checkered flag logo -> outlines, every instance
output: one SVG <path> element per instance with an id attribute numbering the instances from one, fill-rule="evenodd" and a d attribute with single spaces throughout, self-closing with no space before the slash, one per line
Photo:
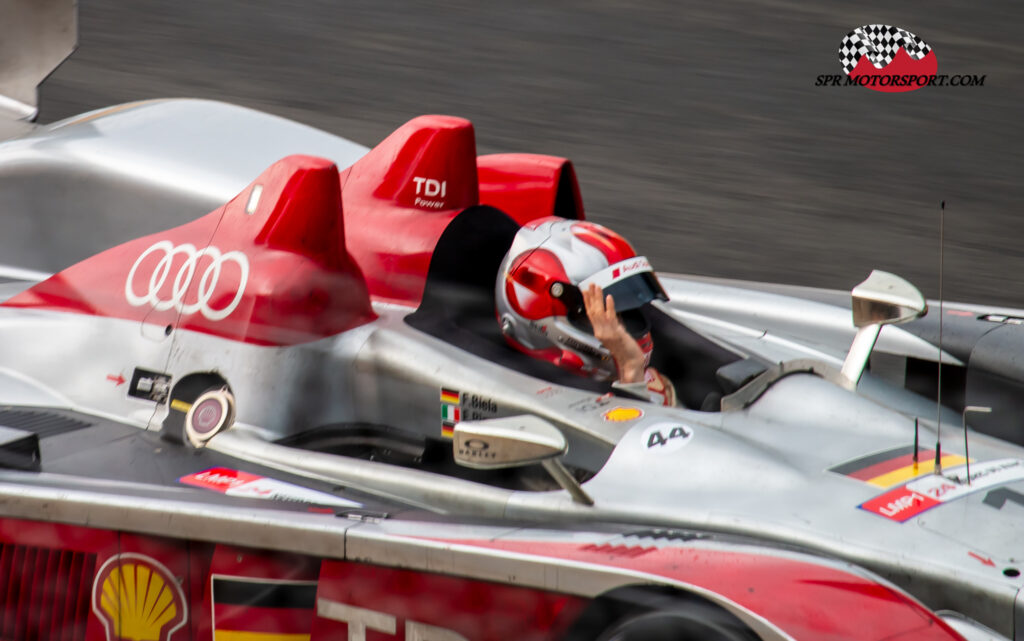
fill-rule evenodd
<path id="1" fill-rule="evenodd" d="M 843 40 L 839 50 L 839 58 L 845 74 L 849 75 L 856 67 L 862 57 L 866 55 L 875 68 L 881 70 L 891 63 L 899 49 L 903 48 L 913 60 L 922 60 L 932 49 L 921 39 L 914 34 L 901 28 L 888 25 L 875 24 L 862 26 L 849 33 Z"/>

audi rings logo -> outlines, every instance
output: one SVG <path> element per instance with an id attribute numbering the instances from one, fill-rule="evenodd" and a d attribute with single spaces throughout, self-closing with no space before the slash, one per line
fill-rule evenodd
<path id="1" fill-rule="evenodd" d="M 125 285 L 125 295 L 129 304 L 137 307 L 149 304 L 157 311 L 174 309 L 187 316 L 198 312 L 211 321 L 222 320 L 231 314 L 241 302 L 249 274 L 249 262 L 245 254 L 239 251 L 222 252 L 212 245 L 199 250 L 192 244 L 175 245 L 170 241 L 164 240 L 155 243 L 144 251 L 130 268 Z M 232 281 L 224 287 L 235 287 L 234 296 L 228 304 L 218 309 L 212 306 L 222 278 Z M 224 276 L 236 269 L 225 268 L 232 262 L 238 270 L 238 275 Z M 190 291 L 190 285 L 198 275 L 198 287 Z"/>

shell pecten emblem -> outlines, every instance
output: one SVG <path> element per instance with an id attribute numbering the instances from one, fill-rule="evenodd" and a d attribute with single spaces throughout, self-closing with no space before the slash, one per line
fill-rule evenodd
<path id="1" fill-rule="evenodd" d="M 169 641 L 174 632 L 184 626 L 187 618 L 187 607 L 181 587 L 167 568 L 151 557 L 134 553 L 123 553 L 110 557 L 97 572 L 92 591 L 92 609 L 104 624 L 108 641 Z"/>
<path id="2" fill-rule="evenodd" d="M 603 417 L 605 421 L 614 422 L 622 422 L 634 420 L 643 417 L 644 413 L 640 408 L 618 406 L 603 413 Z"/>

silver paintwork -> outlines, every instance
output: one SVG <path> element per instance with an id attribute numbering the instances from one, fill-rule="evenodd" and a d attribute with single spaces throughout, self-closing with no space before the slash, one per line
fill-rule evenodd
<path id="1" fill-rule="evenodd" d="M 820 363 L 811 368 L 825 374 L 793 373 L 761 385 L 759 397 L 729 412 L 703 413 L 611 398 L 601 405 L 592 393 L 551 385 L 506 369 L 414 330 L 401 320 L 408 310 L 397 306 L 379 306 L 380 320 L 342 335 L 287 349 L 249 346 L 177 329 L 164 342 L 151 340 L 137 323 L 69 314 L 0 309 L 0 363 L 43 389 L 60 390 L 73 408 L 156 428 L 166 409 L 126 396 L 104 379 L 106 373 L 129 372 L 136 366 L 165 371 L 177 379 L 190 372 L 216 371 L 228 382 L 238 402 L 238 426 L 209 440 L 207 447 L 290 473 L 353 487 L 450 514 L 579 523 L 607 521 L 726 531 L 792 545 L 862 565 L 897 583 L 932 607 L 957 610 L 1007 635 L 1013 632 L 1014 603 L 1023 581 L 1002 576 L 1001 569 L 1024 559 L 1018 532 L 1024 531 L 1024 518 L 1012 505 L 999 512 L 982 503 L 983 492 L 936 509 L 903 525 L 856 508 L 883 490 L 827 471 L 827 467 L 885 448 L 911 444 L 914 416 L 920 416 L 922 443 L 934 441 L 933 404 L 866 375 L 855 393 L 834 383 L 838 367 Z M 569 442 L 566 462 L 600 470 L 583 488 L 595 503 L 591 508 L 574 501 L 568 492 L 515 492 L 378 463 L 292 449 L 268 442 L 313 426 L 346 422 L 383 424 L 438 438 L 438 394 L 441 386 L 488 397 L 505 417 L 530 412 L 559 427 Z M 684 446 L 664 455 L 649 452 L 642 441 L 645 431 L 659 424 L 683 425 L 691 435 Z M 1024 457 L 1022 449 L 978 435 L 971 443 L 971 454 L 980 460 Z M 643 418 L 621 424 L 605 421 L 602 414 L 618 404 L 643 408 Z M 996 568 L 983 567 L 967 554 L 976 550 L 994 559 Z M 77 353 L 87 368 L 62 367 L 66 353 Z M 944 451 L 959 452 L 955 443 L 944 443 Z M 977 532 L 976 522 L 989 523 L 985 532 Z M 678 287 L 677 278 L 662 281 Z M 1019 481 L 1006 487 L 1024 489 Z"/>
<path id="2" fill-rule="evenodd" d="M 562 489 L 569 493 L 573 500 L 581 505 L 590 506 L 594 505 L 594 500 L 582 487 L 560 460 L 556 458 L 546 459 L 541 463 L 544 468 L 558 484 Z"/>
<path id="3" fill-rule="evenodd" d="M 803 548 L 817 564 L 834 557 L 876 571 L 931 606 L 961 612 L 1004 634 L 1024 640 L 1024 579 L 1003 576 L 1001 568 L 1024 562 L 1024 515 L 1016 504 L 995 511 L 978 492 L 899 525 L 856 507 L 883 491 L 826 469 L 858 456 L 910 443 L 916 416 L 925 442 L 935 439 L 934 405 L 868 374 L 851 390 L 836 377 L 856 331 L 846 304 L 827 292 L 668 275 L 660 278 L 671 300 L 658 306 L 708 339 L 739 354 L 782 365 L 717 414 L 659 407 L 635 401 L 597 399 L 593 393 L 545 383 L 462 351 L 403 323 L 407 308 L 377 304 L 379 320 L 344 334 L 289 348 L 256 347 L 165 326 L 65 313 L 0 309 L 0 403 L 68 408 L 158 430 L 168 406 L 131 397 L 107 375 L 128 375 L 138 367 L 166 373 L 175 381 L 198 372 L 222 376 L 237 401 L 237 426 L 210 439 L 207 447 L 299 476 L 346 485 L 442 513 L 580 524 L 614 522 L 716 530 Z M 0 145 L 0 237 L 19 240 L 4 249 L 3 262 L 36 271 L 53 271 L 120 242 L 191 220 L 230 199 L 270 164 L 293 152 L 323 156 L 346 168 L 368 151 L 361 145 L 286 120 L 239 107 L 201 100 L 159 100 L 109 107 L 41 128 L 5 123 L 0 136 L 17 136 Z M 628 572 L 476 550 L 454 544 L 416 540 L 387 530 L 395 525 L 197 503 L 189 492 L 0 471 L 0 510 L 4 515 L 286 550 L 457 574 L 593 594 L 612 586 L 653 579 Z M 596 472 L 584 487 L 594 506 L 575 502 L 568 491 L 509 491 L 416 470 L 285 447 L 271 442 L 322 425 L 372 423 L 438 439 L 438 390 L 443 387 L 486 399 L 494 417 L 531 413 L 561 429 L 569 445 L 564 461 Z M 30 36 L 0 43 L 0 50 L 34 50 L 32 65 L 7 66 L 0 77 L 1 105 L 17 118 L 32 117 L 37 73 L 68 47 Z M 881 330 L 875 351 L 937 362 L 939 349 L 897 327 Z M 978 435 L 970 449 L 977 460 L 1024 459 L 1024 449 Z M 437 538 L 531 535 L 515 528 L 435 525 Z M 69 0 L 0 0 L 0 8 L 54 9 L 48 27 L 67 23 Z M 644 409 L 643 417 L 619 424 L 603 419 L 617 403 Z M 789 638 L 767 622 L 724 602 L 771 640 Z M 681 437 L 664 449 L 651 449 L 650 432 L 677 427 Z M 25 288 L 26 282 L 0 284 L 4 299 Z M 50 215 L 72 223 L 53 235 Z M 993 568 L 975 562 L 972 551 L 994 559 Z M 948 410 L 941 420 L 955 424 L 959 417 Z M 5 271 L 17 279 L 40 275 Z M 963 364 L 948 353 L 941 362 Z"/>
<path id="4" fill-rule="evenodd" d="M 70 408 L 155 430 L 167 415 L 168 407 L 129 396 L 105 377 L 130 374 L 136 367 L 167 373 L 175 382 L 193 373 L 215 373 L 225 380 L 237 402 L 237 426 L 212 438 L 207 446 L 275 469 L 350 486 L 450 514 L 574 523 L 619 522 L 719 530 L 801 547 L 816 554 L 839 558 L 876 571 L 933 607 L 960 611 L 1003 634 L 1012 635 L 1024 604 L 1014 605 L 1024 580 L 1003 576 L 1002 570 L 1024 560 L 1024 515 L 1015 503 L 996 511 L 977 493 L 900 524 L 856 508 L 884 490 L 826 470 L 849 459 L 912 443 L 914 418 L 919 417 L 923 444 L 935 441 L 935 405 L 867 373 L 853 391 L 836 384 L 838 372 L 856 331 L 846 301 L 808 291 L 802 298 L 771 287 L 668 275 L 660 278 L 671 300 L 658 306 L 710 340 L 741 355 L 784 364 L 719 413 L 663 408 L 636 401 L 597 398 L 593 393 L 547 383 L 468 353 L 405 324 L 409 308 L 376 304 L 379 320 L 344 334 L 289 348 L 256 347 L 174 328 L 166 336 L 161 325 L 64 313 L 0 308 L 0 402 Z M 232 196 L 275 159 L 295 151 L 325 155 L 345 167 L 366 152 L 362 146 L 264 114 L 207 101 L 157 101 L 101 111 L 54 125 L 0 146 L 0 206 L 20 216 L 0 216 L 4 234 L 34 239 L 33 224 L 51 210 L 76 206 L 84 228 L 101 207 L 125 225 L 117 231 L 134 237 L 205 213 Z M 583 487 L 595 505 L 584 506 L 565 492 L 508 491 L 416 470 L 285 447 L 271 442 L 323 425 L 365 424 L 385 426 L 440 439 L 438 392 L 443 387 L 485 399 L 496 409 L 481 418 L 532 414 L 558 427 L 569 443 L 564 463 L 597 472 Z M 891 325 L 882 329 L 875 350 L 896 356 L 938 360 L 936 347 Z M 980 435 L 969 442 L 975 460 L 1024 459 L 1024 450 Z M 659 426 L 683 426 L 688 437 L 663 453 L 649 451 L 643 436 Z M 135 513 L 131 501 L 110 508 L 127 528 L 144 527 L 156 512 Z M 621 424 L 605 420 L 604 413 L 617 405 L 641 408 L 644 416 Z M 40 511 L 39 518 L 72 519 L 73 501 Z M 92 238 L 86 231 L 70 228 L 59 243 Z M 994 569 L 977 563 L 969 551 L 994 559 Z M 16 281 L 0 287 L 9 296 L 27 285 Z M 947 410 L 942 422 L 958 425 L 962 418 Z M 264 528 L 270 537 L 286 525 L 276 521 Z M 943 451 L 963 452 L 956 442 L 945 442 Z M 24 266 L 35 270 L 60 268 L 28 262 Z M 5 513 L 19 503 L 5 498 Z M 943 363 L 960 362 L 945 353 Z"/>
<path id="5" fill-rule="evenodd" d="M 654 303 L 684 323 L 720 341 L 754 353 L 767 353 L 771 361 L 778 362 L 794 352 L 840 365 L 856 333 L 851 317 L 848 293 L 840 298 L 841 304 L 817 301 L 815 295 L 819 290 L 806 291 L 807 298 L 797 298 L 787 293 L 776 293 L 763 284 L 728 281 L 720 285 L 718 281 L 680 275 L 658 275 L 671 300 L 667 303 Z M 888 326 L 882 329 L 875 350 L 933 361 L 938 361 L 938 348 L 898 327 Z M 948 353 L 943 353 L 943 363 L 963 365 L 961 361 Z M 806 288 L 789 288 L 805 293 Z M 839 294 L 826 289 L 826 294 Z"/>
<path id="6" fill-rule="evenodd" d="M 182 224 L 214 210 L 239 192 L 266 168 L 286 155 L 301 153 L 326 157 L 345 169 L 366 153 L 366 147 L 295 122 L 242 107 L 207 100 L 177 99 L 137 102 L 101 109 L 40 128 L 0 145 L 0 263 L 52 273 L 120 242 Z"/>
<path id="7" fill-rule="evenodd" d="M 940 612 L 939 614 L 942 619 L 968 641 L 998 641 L 1004 638 L 988 628 L 966 618 L 958 613 L 944 612 Z"/>

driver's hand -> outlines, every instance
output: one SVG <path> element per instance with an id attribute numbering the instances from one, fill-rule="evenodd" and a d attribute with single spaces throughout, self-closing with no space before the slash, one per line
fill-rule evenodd
<path id="1" fill-rule="evenodd" d="M 644 381 L 644 355 L 638 343 L 624 328 L 615 310 L 614 301 L 612 295 L 604 296 L 602 289 L 592 283 L 588 289 L 582 291 L 586 311 L 593 328 L 594 334 L 609 351 L 615 361 L 621 383 L 632 383 Z"/>

